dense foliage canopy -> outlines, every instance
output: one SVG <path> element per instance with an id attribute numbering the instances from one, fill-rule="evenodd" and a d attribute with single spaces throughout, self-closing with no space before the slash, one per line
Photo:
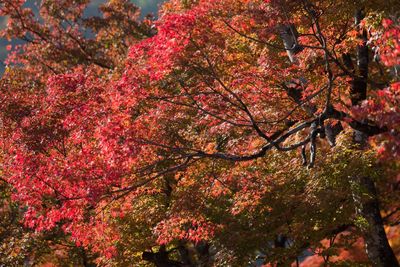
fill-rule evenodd
<path id="1" fill-rule="evenodd" d="M 5 243 L 0 251 L 0 265 L 21 250 L 19 261 L 42 263 L 111 266 L 244 266 L 263 263 L 267 266 L 301 266 L 334 265 L 399 266 L 396 257 L 400 255 L 399 226 L 400 152 L 400 3 L 395 0 L 318 1 L 262 0 L 170 0 L 163 5 L 157 20 L 150 16 L 139 21 L 139 9 L 127 0 L 111 0 L 100 7 L 101 16 L 87 18 L 84 12 L 90 0 L 41 0 L 39 17 L 20 0 L 1 0 L 0 13 L 9 17 L 8 25 L 1 35 L 8 38 L 20 38 L 26 42 L 10 49 L 7 69 L 0 82 L 1 147 L 2 205 L 1 212 L 8 223 L 0 226 L 0 235 L 12 228 L 19 244 Z M 50 260 L 49 254 L 57 255 L 58 262 Z M 26 249 L 27 243 L 36 248 L 46 249 Z"/>

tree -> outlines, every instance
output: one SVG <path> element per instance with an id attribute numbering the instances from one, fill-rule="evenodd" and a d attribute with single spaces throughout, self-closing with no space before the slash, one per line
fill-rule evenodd
<path id="1" fill-rule="evenodd" d="M 52 263 L 57 266 L 69 266 L 72 264 L 76 266 L 95 266 L 91 262 L 97 256 L 93 254 L 81 247 L 77 247 L 73 241 L 69 240 L 65 233 L 58 228 L 53 229 L 47 232 L 37 232 L 24 226 L 22 219 L 24 209 L 16 203 L 12 201 L 10 197 L 11 193 L 10 186 L 5 182 L 1 180 L 0 187 L 0 214 L 1 218 L 0 231 L 0 237 L 2 241 L 2 245 L 0 248 L 0 264 L 3 266 L 29 266 Z"/>
<path id="2" fill-rule="evenodd" d="M 95 45 L 88 39 L 78 53 L 70 42 L 83 37 L 62 39 L 64 62 L 42 53 L 32 40 L 22 55 L 39 54 L 46 66 L 36 75 L 30 62 L 24 61 L 22 67 L 9 71 L 3 79 L 2 117 L 5 125 L 4 170 L 6 179 L 15 189 L 14 199 L 27 206 L 25 223 L 39 231 L 60 227 L 79 245 L 102 253 L 104 264 L 115 265 L 141 260 L 134 253 L 143 252 L 142 259 L 158 266 L 181 266 L 242 265 L 258 256 L 267 264 L 299 264 L 306 250 L 311 250 L 328 264 L 333 257 L 344 260 L 343 249 L 354 247 L 354 242 L 365 243 L 367 257 L 353 258 L 377 266 L 399 266 L 386 234 L 385 224 L 398 224 L 398 213 L 399 108 L 398 79 L 400 23 L 392 11 L 400 5 L 394 0 L 383 4 L 378 1 L 253 1 L 221 0 L 185 1 L 171 0 L 164 5 L 155 31 L 148 21 L 126 29 L 116 15 L 114 24 L 105 19 L 99 22 Z M 121 41 L 132 38 L 125 66 L 121 61 L 127 48 L 118 51 L 107 46 L 102 30 L 107 31 L 111 24 Z M 80 22 L 85 2 L 61 5 L 54 14 L 70 14 Z M 58 30 L 30 22 L 29 37 L 39 26 L 56 41 Z M 25 37 L 24 20 L 20 18 L 11 29 Z M 112 13 L 120 14 L 123 1 L 111 1 L 105 7 L 116 5 Z M 9 3 L 2 10 L 18 17 L 19 11 Z M 73 19 L 63 17 L 55 24 L 61 26 Z M 58 55 L 56 42 L 48 52 Z M 42 4 L 45 10 L 56 2 L 49 1 Z M 93 47 L 96 52 L 87 52 L 85 47 Z M 41 81 L 40 86 L 32 85 L 32 81 Z M 33 40 L 42 39 L 38 33 Z M 77 31 L 81 26 L 71 27 Z"/>

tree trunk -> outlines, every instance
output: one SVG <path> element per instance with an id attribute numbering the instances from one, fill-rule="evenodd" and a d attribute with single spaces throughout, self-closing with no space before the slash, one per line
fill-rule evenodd
<path id="1" fill-rule="evenodd" d="M 360 187 L 368 193 L 368 197 L 363 199 L 359 197 L 361 194 L 359 188 L 357 193 L 354 194 L 356 205 L 357 213 L 363 217 L 368 223 L 367 227 L 362 227 L 361 226 L 364 238 L 366 252 L 373 266 L 386 267 L 394 267 L 399 266 L 398 262 L 388 242 L 384 228 L 379 206 L 376 189 L 373 181 L 368 177 L 361 177 L 355 181 Z"/>
<path id="2" fill-rule="evenodd" d="M 184 265 L 177 261 L 176 261 L 169 259 L 169 253 L 166 251 L 165 246 L 161 246 L 158 252 L 143 252 L 142 255 L 142 259 L 149 262 L 153 263 L 156 267 L 184 267 Z"/>
<path id="3" fill-rule="evenodd" d="M 399 264 L 388 242 L 380 212 L 379 203 L 376 189 L 374 183 L 370 177 L 358 177 L 354 176 L 352 181 L 354 185 L 353 196 L 356 206 L 356 212 L 368 222 L 368 227 L 362 229 L 365 245 L 366 252 L 373 266 L 397 267 Z M 364 16 L 363 10 L 358 10 L 355 15 L 355 24 L 360 33 L 358 36 L 360 43 L 357 47 L 356 60 L 356 67 L 355 67 L 349 54 L 343 55 L 343 60 L 348 69 L 355 75 L 350 89 L 352 105 L 357 105 L 367 97 L 367 85 L 369 61 L 369 52 L 367 44 L 367 33 L 365 29 L 361 32 L 359 25 Z M 301 46 L 297 43 L 295 30 L 292 25 L 282 25 L 280 28 L 280 33 L 290 61 L 294 64 L 298 64 L 295 54 L 300 51 Z M 363 132 L 354 130 L 354 142 L 362 149 L 366 145 L 368 136 Z M 288 92 L 290 96 L 296 100 L 301 93 L 292 89 Z M 363 190 L 369 195 L 368 199 L 363 198 Z M 341 127 L 335 130 L 335 135 L 341 131 Z M 308 113 L 312 114 L 314 110 L 309 107 Z M 334 134 L 330 141 L 334 146 Z"/>
<path id="4" fill-rule="evenodd" d="M 355 186 L 353 190 L 353 196 L 356 206 L 356 212 L 365 219 L 368 224 L 365 228 L 361 226 L 365 243 L 365 247 L 367 255 L 373 266 L 386 267 L 393 267 L 400 266 L 390 246 L 385 232 L 382 218 L 380 212 L 378 197 L 374 182 L 370 177 L 359 177 L 355 176 L 352 181 Z M 358 25 L 364 17 L 363 10 L 358 10 L 355 15 L 356 28 L 360 33 L 359 35 L 360 43 L 357 47 L 356 62 L 357 60 L 357 70 L 353 67 L 352 71 L 357 77 L 353 78 L 351 90 L 351 100 L 353 105 L 357 105 L 362 101 L 366 99 L 367 93 L 368 66 L 369 64 L 369 53 L 367 43 L 367 33 L 365 29 L 361 30 Z M 354 130 L 354 142 L 358 145 L 360 149 L 364 148 L 367 141 L 367 135 L 359 131 Z M 347 56 L 347 66 L 350 67 L 352 66 L 351 58 Z M 368 198 L 363 197 L 363 192 L 367 192 Z"/>

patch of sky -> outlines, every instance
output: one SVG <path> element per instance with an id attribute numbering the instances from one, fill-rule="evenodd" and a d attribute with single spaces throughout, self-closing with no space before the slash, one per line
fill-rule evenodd
<path id="1" fill-rule="evenodd" d="M 131 0 L 131 2 L 135 4 L 141 8 L 141 18 L 148 14 L 157 15 L 157 10 L 161 4 L 167 0 Z M 15 40 L 9 41 L 5 39 L 0 38 L 0 76 L 4 71 L 4 63 L 3 63 L 7 56 L 8 52 L 6 48 L 10 44 L 14 45 L 22 43 L 20 40 Z M 107 0 L 92 0 L 84 12 L 84 17 L 99 16 L 100 14 L 98 8 L 100 4 L 107 2 Z M 40 0 L 27 0 L 24 5 L 24 7 L 31 8 L 34 13 L 36 18 L 40 21 L 41 19 L 39 13 Z M 0 16 L 0 29 L 4 29 L 7 24 L 7 18 Z M 84 29 L 84 34 L 90 38 L 93 34 L 88 29 Z"/>

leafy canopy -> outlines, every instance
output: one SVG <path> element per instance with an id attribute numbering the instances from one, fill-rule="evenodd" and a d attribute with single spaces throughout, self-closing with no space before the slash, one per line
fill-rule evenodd
<path id="1" fill-rule="evenodd" d="M 33 16 L 32 11 L 23 7 L 24 1 L 2 1 L 2 13 L 11 17 L 5 36 L 22 38 L 27 42 L 9 58 L 11 64 L 1 81 L 1 114 L 4 127 L 2 164 L 5 178 L 14 188 L 13 199 L 25 207 L 24 224 L 39 231 L 48 231 L 59 226 L 78 245 L 100 253 L 105 257 L 98 259 L 110 265 L 141 261 L 140 252 L 157 247 L 156 253 L 169 253 L 171 261 L 184 256 L 180 249 L 184 247 L 194 260 L 217 264 L 244 264 L 259 254 L 271 263 L 292 263 L 308 248 L 327 260 L 341 249 L 351 247 L 361 233 L 356 230 L 334 242 L 339 229 L 362 225 L 362 219 L 356 214 L 353 199 L 355 185 L 349 177 L 366 175 L 375 179 L 380 190 L 389 190 L 383 208 L 390 210 L 398 205 L 395 188 L 400 148 L 399 84 L 400 23 L 391 13 L 398 1 L 335 1 L 231 0 L 169 1 L 164 3 L 159 20 L 138 22 L 138 9 L 126 0 L 112 0 L 100 8 L 104 17 L 84 18 L 83 12 L 89 1 L 48 1 L 41 2 L 41 21 Z M 368 79 L 364 76 L 355 55 L 361 45 L 373 48 L 375 60 L 367 65 Z M 368 146 L 361 151 L 352 140 L 353 131 L 362 132 L 368 139 Z M 354 92 L 354 81 L 366 84 L 368 95 L 364 97 Z M 364 5 L 365 18 L 354 27 L 354 11 Z M 301 165 L 300 149 L 317 151 L 317 157 L 306 152 L 308 168 Z M 204 247 L 214 247 L 215 255 L 204 257 Z M 92 38 L 86 37 L 82 29 L 90 29 L 96 35 Z M 343 129 L 332 138 L 327 129 Z M 319 242 L 326 238 L 331 241 L 327 248 Z M 292 40 L 292 47 L 287 47 L 287 38 Z M 368 28 L 367 40 L 361 39 Z"/>

